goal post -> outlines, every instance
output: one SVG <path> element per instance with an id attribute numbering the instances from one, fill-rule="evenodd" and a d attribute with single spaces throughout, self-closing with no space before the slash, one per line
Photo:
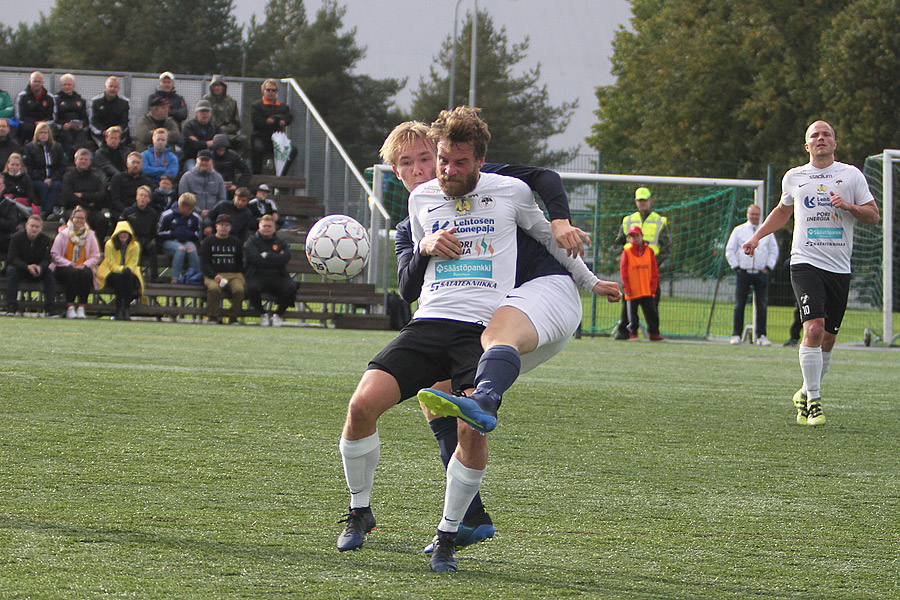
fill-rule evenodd
<path id="1" fill-rule="evenodd" d="M 871 228 L 870 244 L 877 248 L 880 241 L 881 269 L 869 269 L 872 275 L 867 283 L 875 292 L 880 284 L 882 317 L 880 336 L 875 328 L 876 340 L 886 345 L 893 345 L 897 337 L 893 333 L 893 312 L 897 303 L 896 286 L 893 275 L 894 261 L 894 230 L 895 226 L 893 210 L 894 198 L 894 175 L 900 175 L 900 150 L 886 149 L 879 155 L 869 156 L 865 162 L 864 172 L 873 195 L 880 204 L 881 216 L 881 226 Z M 856 248 L 854 248 L 854 258 L 856 258 Z"/>
<path id="2" fill-rule="evenodd" d="M 610 247 L 621 228 L 622 219 L 635 211 L 634 192 L 637 187 L 650 187 L 654 201 L 653 208 L 667 219 L 673 250 L 660 267 L 660 328 L 664 336 L 701 339 L 731 335 L 734 292 L 734 283 L 725 256 L 725 247 L 732 229 L 744 220 L 747 206 L 753 202 L 765 211 L 765 182 L 761 180 L 623 174 L 601 174 L 581 172 L 560 172 L 569 192 L 573 222 L 591 234 L 593 243 L 586 260 L 599 277 L 619 281 L 619 257 Z M 591 296 L 586 308 L 582 331 L 585 335 L 609 335 L 619 320 L 621 307 Z M 753 326 L 753 311 L 749 310 L 747 324 Z"/>

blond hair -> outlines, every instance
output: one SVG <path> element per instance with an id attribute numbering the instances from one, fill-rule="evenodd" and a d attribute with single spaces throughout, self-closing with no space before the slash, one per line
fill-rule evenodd
<path id="1" fill-rule="evenodd" d="M 187 192 L 180 195 L 178 199 L 178 205 L 183 206 L 189 207 L 192 211 L 196 206 L 196 198 L 194 194 Z"/>
<path id="2" fill-rule="evenodd" d="M 392 166 L 396 165 L 400 155 L 406 146 L 414 143 L 419 140 L 424 141 L 430 145 L 433 145 L 432 141 L 428 138 L 430 129 L 426 123 L 419 121 L 406 121 L 396 126 L 386 138 L 379 152 L 379 154 L 384 163 Z"/>

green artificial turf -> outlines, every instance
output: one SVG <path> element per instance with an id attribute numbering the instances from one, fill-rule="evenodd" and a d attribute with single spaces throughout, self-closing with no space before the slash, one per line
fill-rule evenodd
<path id="1" fill-rule="evenodd" d="M 347 400 L 369 359 L 394 336 L 390 332 L 3 318 L 0 329 L 0 599 L 19 598 L 710 598 L 895 598 L 899 596 L 897 549 L 900 545 L 900 411 L 897 395 L 900 352 L 838 347 L 824 386 L 825 428 L 799 427 L 790 399 L 800 382 L 796 349 L 670 342 L 658 344 L 618 342 L 605 338 L 574 340 L 560 356 L 521 378 L 504 399 L 498 429 L 490 435 L 491 458 L 482 493 L 498 530 L 496 539 L 461 552 L 459 573 L 431 573 L 423 551 L 440 517 L 445 482 L 435 443 L 415 401 L 403 403 L 380 419 L 382 454 L 372 501 L 378 524 L 361 551 L 339 554 L 334 546 L 348 499 L 337 446 Z"/>

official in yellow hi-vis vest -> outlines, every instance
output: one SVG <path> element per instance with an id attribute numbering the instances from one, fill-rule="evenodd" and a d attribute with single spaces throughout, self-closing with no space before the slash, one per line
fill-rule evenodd
<path id="1" fill-rule="evenodd" d="M 635 203 L 638 211 L 623 218 L 622 224 L 612 245 L 612 249 L 615 255 L 619 258 L 627 241 L 626 237 L 629 229 L 634 226 L 640 227 L 643 233 L 643 238 L 655 253 L 657 265 L 661 269 L 667 258 L 672 248 L 672 241 L 669 235 L 668 219 L 653 210 L 653 199 L 651 191 L 646 187 L 638 187 L 635 192 Z M 616 339 L 629 339 L 627 309 L 623 303 L 623 310 L 614 332 Z M 661 284 L 655 296 L 655 302 L 658 308 L 660 296 Z"/>

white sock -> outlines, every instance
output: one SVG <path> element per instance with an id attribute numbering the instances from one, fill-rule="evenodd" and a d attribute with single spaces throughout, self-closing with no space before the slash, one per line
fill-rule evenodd
<path id="1" fill-rule="evenodd" d="M 829 369 L 833 351 L 825 352 L 823 349 L 822 354 L 822 368 L 820 380 L 820 393 L 821 391 L 821 383 Z"/>
<path id="2" fill-rule="evenodd" d="M 799 360 L 804 382 L 802 387 L 806 390 L 808 401 L 820 398 L 820 385 L 823 367 L 823 362 L 822 351 L 820 347 L 809 347 L 801 345 L 799 349 Z"/>
<path id="3" fill-rule="evenodd" d="M 443 516 L 438 527 L 439 531 L 456 532 L 472 500 L 480 488 L 486 469 L 478 470 L 468 468 L 458 461 L 455 454 L 450 459 L 447 469 L 447 480 Z"/>
<path id="4" fill-rule="evenodd" d="M 355 509 L 370 506 L 370 497 L 374 481 L 374 473 L 380 457 L 380 439 L 377 430 L 373 435 L 357 440 L 347 440 L 341 436 L 339 444 L 346 481 L 351 493 L 350 507 Z"/>

